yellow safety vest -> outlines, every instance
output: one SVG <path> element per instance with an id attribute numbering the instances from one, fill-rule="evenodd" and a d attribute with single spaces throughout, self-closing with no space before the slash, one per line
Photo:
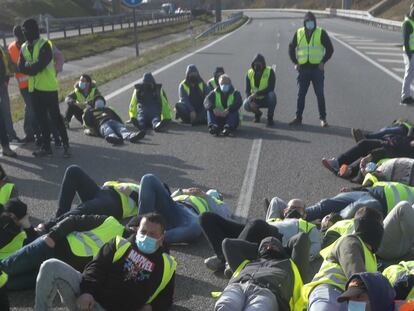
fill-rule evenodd
<path id="1" fill-rule="evenodd" d="M 140 185 L 132 183 L 126 183 L 115 181 L 108 181 L 104 183 L 103 187 L 108 187 L 112 188 L 117 192 L 121 199 L 121 201 L 123 212 L 123 218 L 127 218 L 129 217 L 138 215 L 138 203 L 129 196 L 125 195 L 120 189 L 126 187 L 139 194 L 140 186 Z"/>
<path id="2" fill-rule="evenodd" d="M 394 286 L 397 280 L 406 275 L 414 274 L 414 261 L 402 261 L 398 264 L 389 266 L 383 271 L 383 275 L 390 281 L 391 285 L 393 285 Z M 414 289 L 413 287 L 407 296 L 406 299 L 414 299 Z"/>
<path id="3" fill-rule="evenodd" d="M 45 69 L 40 72 L 34 76 L 29 76 L 29 92 L 33 92 L 34 90 L 45 91 L 58 91 L 59 87 L 58 81 L 56 75 L 56 71 L 54 65 L 54 60 L 52 56 L 52 59 Z M 40 48 L 41 49 L 44 44 L 48 44 L 52 47 L 51 41 L 46 40 L 41 37 L 34 43 L 33 52 L 31 54 L 28 48 L 28 42 L 26 42 L 21 46 L 22 54 L 26 62 L 32 63 L 36 63 L 38 61 Z"/>
<path id="4" fill-rule="evenodd" d="M 3 271 L 1 271 L 0 276 L 0 288 L 4 287 L 8 280 L 8 275 Z"/>
<path id="5" fill-rule="evenodd" d="M 84 95 L 78 87 L 76 87 L 75 90 L 76 99 L 77 101 L 82 103 L 92 101 L 95 97 L 96 91 L 96 87 L 94 87 L 90 90 L 89 94 L 85 97 Z"/>
<path id="6" fill-rule="evenodd" d="M 337 263 L 332 262 L 327 259 L 332 250 L 345 236 L 343 236 L 334 243 L 323 249 L 320 253 L 324 260 L 320 269 L 318 273 L 314 276 L 313 280 L 309 283 L 304 285 L 302 289 L 302 293 L 300 301 L 297 305 L 297 311 L 306 309 L 308 303 L 308 299 L 310 294 L 315 287 L 321 284 L 329 284 L 339 288 L 344 292 L 347 279 L 340 265 Z M 363 249 L 364 254 L 365 268 L 366 272 L 377 272 L 377 263 L 375 255 L 371 252 L 362 240 L 358 237 L 357 237 L 360 242 Z"/>
<path id="7" fill-rule="evenodd" d="M 5 50 L 0 44 L 0 48 L 1 58 L 3 62 L 5 69 L 5 76 L 9 77 L 13 75 L 13 71 L 11 66 L 11 62 L 9 56 L 8 51 L 5 51 Z"/>
<path id="8" fill-rule="evenodd" d="M 321 42 L 322 28 L 318 27 L 314 30 L 310 39 L 310 42 L 307 42 L 307 40 L 304 27 L 297 29 L 297 42 L 296 55 L 299 66 L 307 63 L 314 64 L 319 64 L 321 63 L 325 53 L 325 49 Z"/>
<path id="9" fill-rule="evenodd" d="M 354 230 L 354 220 L 352 219 L 346 219 L 337 222 L 328 229 L 327 232 L 336 232 L 341 236 L 348 235 L 346 234 L 351 234 Z"/>
<path id="10" fill-rule="evenodd" d="M 196 196 L 190 195 L 179 195 L 174 197 L 173 196 L 173 200 L 177 202 L 184 202 L 191 205 L 197 212 L 200 215 L 211 210 L 207 202 L 204 198 Z M 222 204 L 222 201 L 215 199 L 218 204 Z"/>
<path id="11" fill-rule="evenodd" d="M 207 82 L 214 88 L 212 89 L 216 89 L 218 86 L 216 82 L 214 77 L 212 78 Z"/>
<path id="12" fill-rule="evenodd" d="M 14 188 L 14 184 L 12 183 L 5 183 L 0 189 L 0 204 L 3 205 L 9 201 L 11 194 Z"/>
<path id="13" fill-rule="evenodd" d="M 224 108 L 221 97 L 221 93 L 217 90 L 214 91 L 215 95 L 215 107 L 218 109 L 223 111 L 224 109 Z M 232 92 L 232 93 L 228 95 L 227 100 L 227 108 L 230 108 L 234 103 L 234 95 L 235 91 Z"/>
<path id="14" fill-rule="evenodd" d="M 264 70 L 261 77 L 260 82 L 258 87 L 255 83 L 255 79 L 254 78 L 255 72 L 251 67 L 248 71 L 247 75 L 250 83 L 250 93 L 254 93 L 265 90 L 268 86 L 269 82 L 269 79 L 272 69 L 269 65 Z M 258 98 L 263 98 L 263 96 L 259 96 Z"/>
<path id="15" fill-rule="evenodd" d="M 182 84 L 187 95 L 190 96 L 190 88 L 187 83 L 186 80 L 184 80 L 180 83 Z M 203 82 L 200 82 L 198 85 L 199 88 L 202 93 L 204 93 L 204 86 Z"/>
<path id="16" fill-rule="evenodd" d="M 96 255 L 101 247 L 106 243 L 112 239 L 117 236 L 122 236 L 124 230 L 124 226 L 117 221 L 114 217 L 110 216 L 98 227 L 89 231 L 77 232 L 73 232 L 67 235 L 66 238 L 73 254 L 79 257 L 91 257 Z"/>
<path id="17" fill-rule="evenodd" d="M 27 233 L 23 230 L 18 234 L 6 245 L 2 248 L 0 250 L 0 260 L 6 259 L 12 255 L 17 251 L 23 247 L 25 239 L 27 238 Z"/>
<path id="18" fill-rule="evenodd" d="M 168 284 L 172 278 L 177 267 L 177 263 L 174 257 L 168 254 L 163 253 L 163 260 L 164 264 L 163 271 L 163 275 L 160 283 L 158 287 L 155 291 L 149 298 L 145 304 L 151 304 L 157 297 L 160 293 Z M 117 235 L 116 240 L 116 251 L 113 258 L 113 263 L 117 261 L 122 258 L 122 257 L 131 246 L 131 243 L 127 240 Z"/>
<path id="19" fill-rule="evenodd" d="M 302 219 L 298 219 L 298 230 L 304 233 L 309 233 L 312 229 L 316 227 L 315 225 L 306 221 Z M 278 222 L 283 221 L 282 219 L 278 218 L 271 218 L 266 221 L 266 222 L 270 224 L 274 222 Z"/>
<path id="20" fill-rule="evenodd" d="M 409 23 L 411 24 L 413 30 L 410 35 L 409 40 L 409 46 L 410 52 L 414 51 L 414 21 L 408 17 L 406 16 L 403 22 L 404 24 L 408 22 Z M 403 49 L 405 52 L 405 47 L 403 44 Z"/>
<path id="21" fill-rule="evenodd" d="M 172 115 L 168 100 L 162 88 L 160 88 L 161 109 L 161 120 L 171 120 Z M 139 103 L 138 104 L 137 95 L 137 91 L 135 88 L 134 91 L 130 101 L 128 114 L 129 114 L 130 119 L 138 117 L 137 116 L 137 107 Z"/>
<path id="22" fill-rule="evenodd" d="M 396 182 L 378 182 L 373 185 L 373 187 L 381 186 L 384 187 L 385 194 L 387 206 L 387 214 L 395 207 L 395 205 L 402 201 L 408 201 L 412 205 L 414 202 L 414 187 L 410 187 L 400 183 Z"/>

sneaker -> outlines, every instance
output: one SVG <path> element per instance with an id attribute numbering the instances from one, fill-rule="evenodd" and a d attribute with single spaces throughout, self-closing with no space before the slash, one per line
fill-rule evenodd
<path id="1" fill-rule="evenodd" d="M 164 129 L 164 125 L 163 122 L 160 121 L 156 123 L 154 127 L 154 131 L 156 132 L 159 132 L 163 130 Z"/>
<path id="2" fill-rule="evenodd" d="M 139 132 L 135 132 L 131 134 L 130 133 L 129 140 L 132 143 L 136 143 L 140 140 L 145 137 L 146 132 L 144 131 L 137 131 Z"/>
<path id="3" fill-rule="evenodd" d="M 362 131 L 360 129 L 356 128 L 351 128 L 351 134 L 355 141 L 355 142 L 359 143 L 358 142 L 365 138 L 365 136 L 364 136 Z"/>
<path id="4" fill-rule="evenodd" d="M 51 149 L 49 148 L 47 149 L 41 148 L 37 150 L 32 153 L 32 155 L 39 158 L 47 156 L 52 156 L 52 154 L 53 154 Z"/>
<path id="5" fill-rule="evenodd" d="M 323 157 L 322 162 L 321 160 L 323 166 L 332 172 L 336 174 L 338 174 L 339 170 L 339 164 L 337 159 L 335 158 L 328 159 L 324 158 Z"/>
<path id="6" fill-rule="evenodd" d="M 264 198 L 263 201 L 263 205 L 265 213 L 266 215 L 268 210 L 268 209 L 270 205 L 270 202 L 268 198 Z"/>
<path id="7" fill-rule="evenodd" d="M 329 126 L 327 121 L 325 120 L 327 119 L 324 119 L 320 120 L 320 124 L 322 128 L 323 127 L 324 128 Z"/>
<path id="8" fill-rule="evenodd" d="M 302 125 L 302 119 L 298 118 L 293 119 L 291 122 L 289 122 L 290 127 L 291 126 L 297 126 Z"/>
<path id="9" fill-rule="evenodd" d="M 233 271 L 230 268 L 227 262 L 225 265 L 224 275 L 227 279 L 231 279 L 233 275 Z"/>
<path id="10" fill-rule="evenodd" d="M 118 145 L 123 144 L 123 139 L 115 135 L 108 135 L 110 136 L 106 136 L 105 139 L 108 143 L 115 145 Z"/>
<path id="11" fill-rule="evenodd" d="M 209 133 L 212 135 L 216 135 L 217 137 L 220 133 L 220 131 L 217 125 L 213 124 L 209 126 Z"/>
<path id="12" fill-rule="evenodd" d="M 35 137 L 33 136 L 27 136 L 27 135 L 21 139 L 21 143 L 23 143 L 23 144 L 35 142 Z"/>
<path id="13" fill-rule="evenodd" d="M 401 104 L 414 104 L 414 98 L 410 96 L 408 97 L 407 97 L 401 100 Z"/>
<path id="14" fill-rule="evenodd" d="M 230 128 L 227 127 L 223 129 L 221 133 L 223 136 L 227 136 L 231 135 L 232 132 Z"/>
<path id="15" fill-rule="evenodd" d="M 268 118 L 267 120 L 267 124 L 265 124 L 269 127 L 275 126 L 273 125 L 275 124 L 273 119 Z"/>
<path id="16" fill-rule="evenodd" d="M 17 157 L 17 153 L 12 150 L 11 150 L 9 146 L 3 146 L 2 149 L 2 154 L 3 156 L 12 157 L 14 158 Z"/>
<path id="17" fill-rule="evenodd" d="M 352 170 L 348 165 L 344 164 L 342 165 L 341 166 L 339 170 L 338 175 L 338 176 L 342 178 L 349 178 L 352 172 Z"/>
<path id="18" fill-rule="evenodd" d="M 210 257 L 205 259 L 204 262 L 207 268 L 215 272 L 221 270 L 223 270 L 225 267 L 225 263 L 224 261 L 220 259 L 215 255 L 215 256 Z"/>
<path id="19" fill-rule="evenodd" d="M 69 158 L 71 156 L 70 152 L 69 148 L 70 149 L 68 144 L 64 144 L 63 147 L 63 157 L 65 158 Z"/>
<path id="20" fill-rule="evenodd" d="M 259 112 L 257 113 L 255 113 L 254 119 L 254 123 L 260 123 L 260 120 L 263 113 L 259 110 Z"/>

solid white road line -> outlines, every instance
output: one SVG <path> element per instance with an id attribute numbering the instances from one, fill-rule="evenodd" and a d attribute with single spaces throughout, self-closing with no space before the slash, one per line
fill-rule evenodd
<path id="1" fill-rule="evenodd" d="M 240 217 L 247 218 L 249 211 L 251 203 L 255 182 L 262 144 L 262 139 L 254 139 L 253 141 L 251 150 L 242 186 L 240 193 L 236 210 L 235 215 Z"/>
<path id="2" fill-rule="evenodd" d="M 372 50 L 387 50 L 400 51 L 402 55 L 402 49 L 399 47 L 381 47 L 365 46 L 356 46 L 357 49 Z"/>
<path id="3" fill-rule="evenodd" d="M 399 43 L 394 43 L 376 42 L 367 42 L 363 41 L 347 40 L 347 43 L 359 45 L 373 46 L 384 47 L 396 47 L 401 44 Z"/>
<path id="4" fill-rule="evenodd" d="M 394 52 L 396 53 L 388 52 L 367 52 L 364 54 L 371 55 L 378 55 L 391 56 L 400 57 L 401 59 L 402 55 L 401 53 Z"/>
<path id="5" fill-rule="evenodd" d="M 404 63 L 403 59 L 389 59 L 380 58 L 376 59 L 380 62 L 389 63 L 399 63 L 403 64 Z"/>

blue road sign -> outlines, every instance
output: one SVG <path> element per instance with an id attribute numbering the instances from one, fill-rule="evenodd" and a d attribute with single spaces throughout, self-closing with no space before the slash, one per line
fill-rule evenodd
<path id="1" fill-rule="evenodd" d="M 129 7 L 134 8 L 138 7 L 141 3 L 142 5 L 143 0 L 122 0 L 123 4 Z"/>

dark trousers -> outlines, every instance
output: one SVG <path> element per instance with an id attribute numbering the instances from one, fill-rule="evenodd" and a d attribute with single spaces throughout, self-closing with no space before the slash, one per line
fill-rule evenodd
<path id="1" fill-rule="evenodd" d="M 299 119 L 302 119 L 302 117 L 305 105 L 305 100 L 311 81 L 317 98 L 319 113 L 319 118 L 322 120 L 326 119 L 326 110 L 324 92 L 324 71 L 320 70 L 318 66 L 314 66 L 308 67 L 300 66 L 298 70 L 297 84 L 299 88 L 298 92 L 296 117 Z"/>
<path id="2" fill-rule="evenodd" d="M 103 215 L 112 216 L 118 219 L 122 219 L 123 214 L 121 201 L 119 195 L 112 189 L 103 189 L 97 185 L 95 181 L 78 166 L 72 165 L 67 168 L 61 186 L 58 202 L 58 209 L 54 218 L 45 223 L 45 227 L 47 231 L 58 222 L 71 215 Z M 71 210 L 73 200 L 76 194 L 78 195 L 82 203 L 75 209 Z"/>
<path id="3" fill-rule="evenodd" d="M 23 89 L 20 89 L 20 92 L 23 99 L 25 103 L 25 114 L 23 126 L 25 134 L 28 138 L 33 138 L 34 136 L 39 137 L 40 137 L 40 130 L 34 111 L 31 96 L 27 88 Z"/>
<path id="4" fill-rule="evenodd" d="M 2 287 L 1 289 L 0 287 L 0 310 L 4 311 L 8 311 L 10 310 L 8 297 L 7 292 L 7 291 L 6 287 Z"/>
<path id="5" fill-rule="evenodd" d="M 191 123 L 190 115 L 191 109 L 187 104 L 179 102 L 175 106 L 177 114 L 181 119 L 183 123 Z M 202 111 L 196 111 L 196 117 L 192 125 L 198 125 L 207 124 L 207 113 L 205 109 L 200 110 Z"/>
<path id="6" fill-rule="evenodd" d="M 361 158 L 366 156 L 374 149 L 382 147 L 387 143 L 382 140 L 376 139 L 364 139 L 360 141 L 356 144 L 356 145 L 338 157 L 338 161 L 339 165 L 345 164 L 349 165 Z"/>
<path id="7" fill-rule="evenodd" d="M 42 148 L 46 150 L 50 150 L 50 135 L 51 131 L 48 119 L 48 114 L 50 117 L 52 122 L 56 127 L 64 145 L 68 145 L 68 137 L 66 129 L 59 109 L 58 92 L 47 92 L 35 90 L 31 95 L 34 111 L 42 133 Z"/>
<path id="8" fill-rule="evenodd" d="M 5 122 L 2 116 L 0 114 L 0 142 L 3 147 L 8 147 L 9 145 L 9 140 L 6 129 L 5 124 Z"/>
<path id="9" fill-rule="evenodd" d="M 83 111 L 80 107 L 75 104 L 71 103 L 69 103 L 65 114 L 65 120 L 68 122 L 70 122 L 73 116 L 82 124 L 83 122 L 83 118 L 82 120 L 83 115 Z"/>

